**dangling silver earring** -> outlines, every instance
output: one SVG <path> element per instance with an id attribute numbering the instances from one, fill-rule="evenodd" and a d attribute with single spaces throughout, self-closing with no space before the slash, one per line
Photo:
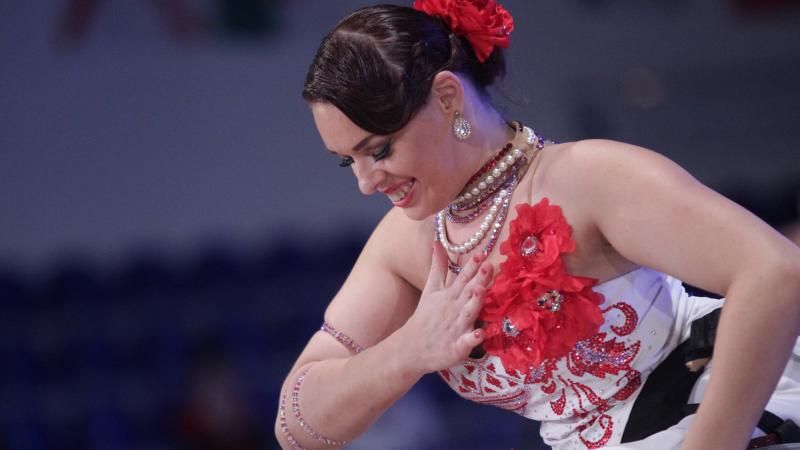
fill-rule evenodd
<path id="1" fill-rule="evenodd" d="M 470 136 L 471 132 L 471 128 L 470 124 L 466 119 L 462 117 L 459 111 L 455 111 L 455 117 L 453 123 L 453 133 L 455 137 L 461 140 L 466 140 Z"/>

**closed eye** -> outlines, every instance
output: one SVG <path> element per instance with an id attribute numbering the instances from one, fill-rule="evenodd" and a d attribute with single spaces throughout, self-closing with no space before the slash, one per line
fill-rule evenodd
<path id="1" fill-rule="evenodd" d="M 390 141 L 371 154 L 375 162 L 385 159 L 391 155 L 391 141 Z M 352 157 L 347 156 L 341 159 L 338 164 L 341 167 L 347 167 L 353 164 L 354 161 Z"/>
<path id="2" fill-rule="evenodd" d="M 382 147 L 372 154 L 374 160 L 379 161 L 388 157 L 391 153 L 391 140 Z"/>

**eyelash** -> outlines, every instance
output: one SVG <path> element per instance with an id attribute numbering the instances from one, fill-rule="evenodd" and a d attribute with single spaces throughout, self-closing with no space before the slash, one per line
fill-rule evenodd
<path id="1" fill-rule="evenodd" d="M 386 158 L 391 155 L 391 141 L 372 154 L 373 158 L 376 162 Z M 354 162 L 352 157 L 345 157 L 337 164 L 341 167 L 348 167 Z"/>

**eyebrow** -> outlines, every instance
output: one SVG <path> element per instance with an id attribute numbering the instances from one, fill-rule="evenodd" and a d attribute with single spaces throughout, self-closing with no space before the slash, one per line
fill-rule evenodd
<path id="1" fill-rule="evenodd" d="M 351 149 L 356 152 L 362 149 L 368 142 L 374 138 L 380 136 L 375 134 L 370 134 L 364 138 Z M 333 151 L 333 150 L 328 149 L 329 152 L 334 155 L 339 155 L 338 153 Z"/>

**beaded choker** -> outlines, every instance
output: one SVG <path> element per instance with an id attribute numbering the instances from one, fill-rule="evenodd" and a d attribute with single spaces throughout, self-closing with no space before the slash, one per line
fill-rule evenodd
<path id="1" fill-rule="evenodd" d="M 435 237 L 450 253 L 463 254 L 468 253 L 477 247 L 486 239 L 481 253 L 485 257 L 491 253 L 506 219 L 510 203 L 511 196 L 521 177 L 523 168 L 527 166 L 528 161 L 549 142 L 536 135 L 534 131 L 527 127 L 523 127 L 519 122 L 513 122 L 514 128 L 524 136 L 524 148 L 514 148 L 514 142 L 509 143 L 470 178 L 465 188 L 455 201 L 444 210 L 437 213 L 435 217 Z M 473 222 L 483 214 L 483 219 L 477 231 L 468 239 L 460 244 L 452 244 L 447 237 L 446 222 L 462 224 Z M 449 260 L 449 269 L 458 274 L 462 268 Z"/>

